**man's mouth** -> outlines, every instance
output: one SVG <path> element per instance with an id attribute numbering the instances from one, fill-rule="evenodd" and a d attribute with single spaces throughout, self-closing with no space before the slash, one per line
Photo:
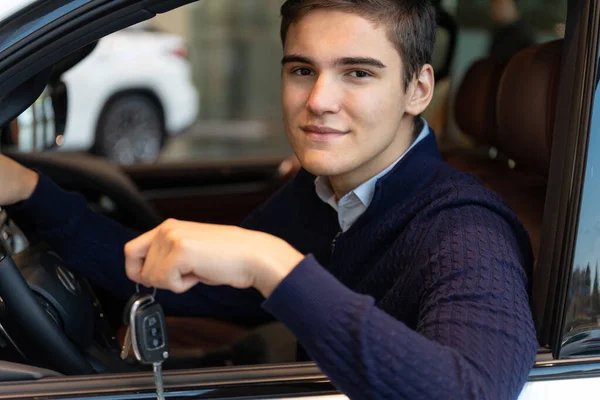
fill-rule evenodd
<path id="1" fill-rule="evenodd" d="M 302 131 L 304 131 L 311 139 L 320 140 L 326 140 L 335 138 L 347 134 L 349 131 L 340 130 L 326 126 L 312 125 L 306 125 L 301 127 Z"/>

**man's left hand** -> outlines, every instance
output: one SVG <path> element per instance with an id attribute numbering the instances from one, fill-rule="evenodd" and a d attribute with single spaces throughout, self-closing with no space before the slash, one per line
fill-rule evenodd
<path id="1" fill-rule="evenodd" d="M 267 297 L 305 256 L 296 250 L 286 242 L 269 234 L 248 230 L 233 226 L 214 225 L 180 221 L 171 219 L 126 244 L 125 248 L 126 272 L 130 279 L 145 286 L 167 289 L 177 293 L 183 293 L 199 283 L 210 285 L 226 285 L 241 289 L 254 287 Z"/>

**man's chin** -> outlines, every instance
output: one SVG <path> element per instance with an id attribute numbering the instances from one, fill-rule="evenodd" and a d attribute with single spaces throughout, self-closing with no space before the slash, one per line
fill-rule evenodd
<path id="1" fill-rule="evenodd" d="M 318 176 L 333 176 L 342 175 L 346 173 L 352 169 L 350 166 L 344 165 L 331 159 L 314 159 L 308 158 L 301 161 L 302 167 L 306 170 L 313 175 Z"/>

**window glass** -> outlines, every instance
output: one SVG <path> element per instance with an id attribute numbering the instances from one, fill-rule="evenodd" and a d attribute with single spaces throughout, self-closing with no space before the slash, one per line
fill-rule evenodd
<path id="1" fill-rule="evenodd" d="M 581 330 L 591 331 L 594 335 L 593 343 L 599 342 L 595 350 L 596 355 L 600 354 L 600 258 L 600 210 L 598 206 L 600 202 L 600 186 L 599 181 L 600 165 L 598 165 L 600 150 L 600 92 L 597 85 L 598 77 L 596 77 L 596 89 L 594 98 L 587 161 L 584 184 L 573 264 L 573 270 L 570 278 L 569 289 L 567 293 L 566 320 L 564 330 L 564 337 L 569 337 Z M 576 343 L 576 352 L 589 351 L 590 344 L 589 340 Z M 563 345 L 560 353 L 561 357 L 567 357 L 572 355 L 570 349 Z"/>

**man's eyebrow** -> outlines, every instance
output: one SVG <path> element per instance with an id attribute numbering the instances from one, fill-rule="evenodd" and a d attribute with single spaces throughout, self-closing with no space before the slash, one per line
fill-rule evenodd
<path id="1" fill-rule="evenodd" d="M 371 57 L 344 57 L 336 60 L 335 59 L 334 66 L 362 65 L 366 65 L 378 68 L 387 68 L 381 61 Z M 296 62 L 305 64 L 314 65 L 313 60 L 305 56 L 297 54 L 292 54 L 283 56 L 281 63 L 283 65 L 290 63 Z"/>
<path id="2" fill-rule="evenodd" d="M 285 55 L 282 59 L 280 64 L 284 65 L 288 63 L 296 62 L 301 63 L 313 65 L 315 63 L 309 58 L 301 55 L 295 54 L 291 54 L 289 55 Z"/>
<path id="3" fill-rule="evenodd" d="M 386 66 L 380 61 L 374 58 L 368 57 L 346 57 L 338 59 L 334 62 L 335 67 L 336 66 L 361 65 L 366 65 L 378 68 L 386 68 Z"/>

